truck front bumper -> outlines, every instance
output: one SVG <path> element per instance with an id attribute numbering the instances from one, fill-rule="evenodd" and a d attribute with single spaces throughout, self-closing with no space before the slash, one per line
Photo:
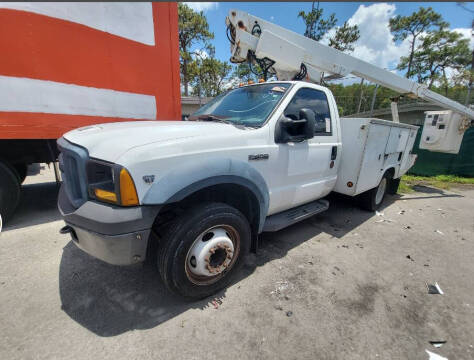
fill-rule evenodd
<path id="1" fill-rule="evenodd" d="M 64 230 L 70 233 L 74 242 L 80 249 L 93 256 L 108 263 L 116 265 L 128 265 L 145 261 L 147 249 L 153 223 L 161 206 L 140 206 L 127 208 L 109 205 L 93 201 L 87 201 L 75 210 L 65 192 L 64 186 L 61 186 L 58 198 L 58 207 L 68 227 Z"/>

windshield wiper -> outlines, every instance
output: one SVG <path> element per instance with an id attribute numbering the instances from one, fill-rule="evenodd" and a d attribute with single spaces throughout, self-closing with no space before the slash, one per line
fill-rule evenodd
<path id="1" fill-rule="evenodd" d="M 214 115 L 208 114 L 206 115 L 204 115 L 198 116 L 197 120 L 200 121 L 208 121 L 219 122 L 233 125 L 233 123 L 229 121 L 218 117 Z"/>
<path id="2" fill-rule="evenodd" d="M 235 122 L 227 120 L 211 114 L 207 114 L 205 115 L 201 115 L 189 121 L 206 121 L 219 122 L 233 125 L 233 126 L 245 128 L 259 128 L 260 126 L 245 125 L 247 124 L 240 122 Z"/>

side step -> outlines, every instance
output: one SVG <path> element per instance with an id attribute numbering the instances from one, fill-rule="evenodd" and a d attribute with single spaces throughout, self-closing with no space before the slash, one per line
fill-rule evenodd
<path id="1" fill-rule="evenodd" d="M 266 218 L 263 229 L 263 232 L 272 232 L 277 231 L 286 227 L 315 215 L 324 211 L 329 208 L 329 201 L 321 199 L 301 206 L 284 211 Z"/>

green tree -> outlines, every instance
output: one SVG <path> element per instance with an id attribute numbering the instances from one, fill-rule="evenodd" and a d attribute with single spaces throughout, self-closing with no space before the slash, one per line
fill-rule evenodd
<path id="1" fill-rule="evenodd" d="M 236 65 L 232 74 L 232 77 L 237 78 L 241 81 L 244 82 L 253 81 L 255 82 L 259 80 L 257 75 L 252 72 L 248 63 L 249 62 L 243 62 L 245 63 L 240 63 Z M 262 73 L 262 71 L 258 65 L 252 65 L 254 69 L 254 71 L 258 74 Z"/>
<path id="2" fill-rule="evenodd" d="M 334 12 L 326 19 L 323 18 L 323 9 L 319 7 L 319 1 L 317 9 L 314 6 L 315 2 L 313 2 L 311 11 L 308 12 L 302 11 L 299 12 L 298 17 L 302 18 L 305 23 L 306 27 L 304 35 L 305 36 L 314 40 L 319 41 L 323 38 L 326 33 L 336 25 L 337 21 Z"/>
<path id="3" fill-rule="evenodd" d="M 256 76 L 252 73 L 249 66 L 247 62 L 243 62 L 245 63 L 239 63 L 239 64 L 235 66 L 233 73 L 233 77 L 237 78 L 243 82 L 247 82 L 251 80 L 255 81 Z"/>
<path id="4" fill-rule="evenodd" d="M 328 85 L 334 96 L 338 105 L 339 115 L 342 116 L 353 114 L 357 112 L 361 89 L 360 83 L 353 83 L 355 84 L 345 86 L 341 84 L 335 84 L 333 83 Z M 389 107 L 391 102 L 390 98 L 398 95 L 397 92 L 387 88 L 379 87 L 377 91 L 377 95 L 374 106 L 374 109 Z M 364 84 L 362 86 L 362 94 L 363 92 L 361 111 L 368 111 L 370 110 L 373 94 L 375 90 L 375 85 L 371 84 L 370 85 Z"/>
<path id="5" fill-rule="evenodd" d="M 458 74 L 464 74 L 466 68 L 472 60 L 472 55 L 469 46 L 469 40 L 464 38 L 460 33 L 443 29 L 430 33 L 422 38 L 422 42 L 415 50 L 411 58 L 412 63 L 409 75 L 410 77 L 416 75 L 419 83 L 427 82 L 430 89 L 431 89 L 435 81 L 440 81 L 446 95 L 448 94 L 449 80 L 447 77 L 447 69 L 453 70 Z M 401 57 L 398 67 L 400 69 L 406 68 L 410 60 L 410 56 L 405 57 Z"/>
<path id="6" fill-rule="evenodd" d="M 360 32 L 357 25 L 349 26 L 346 20 L 341 27 L 337 28 L 335 35 L 329 39 L 329 46 L 334 48 L 343 52 L 350 51 L 354 51 L 354 43 L 358 40 L 360 36 Z"/>
<path id="7" fill-rule="evenodd" d="M 313 1 L 311 11 L 307 12 L 303 11 L 299 12 L 298 17 L 304 20 L 306 27 L 304 35 L 309 38 L 318 41 L 322 40 L 329 31 L 334 28 L 338 20 L 333 12 L 327 19 L 323 19 L 323 9 L 319 7 L 319 1 L 316 9 Z M 350 26 L 347 21 L 340 27 L 336 28 L 335 34 L 329 39 L 329 46 L 341 51 L 353 51 L 354 49 L 353 44 L 360 38 L 360 33 L 357 25 Z"/>
<path id="8" fill-rule="evenodd" d="M 442 16 L 434 11 L 431 7 L 426 8 L 420 7 L 418 11 L 408 16 L 404 16 L 398 15 L 390 19 L 389 23 L 390 29 L 394 36 L 395 41 L 404 40 L 408 38 L 410 39 L 410 52 L 404 68 L 403 69 L 407 68 L 406 77 L 409 78 L 413 76 L 412 67 L 413 59 L 416 47 L 416 41 L 423 33 L 432 31 L 433 29 L 438 30 L 448 26 L 448 24 L 442 20 Z"/>
<path id="9" fill-rule="evenodd" d="M 191 50 L 192 46 L 199 43 L 203 43 L 205 47 L 208 46 L 208 41 L 214 38 L 214 34 L 209 31 L 209 26 L 206 18 L 203 12 L 196 12 L 184 3 L 178 3 L 178 26 L 180 58 L 180 65 L 182 81 L 184 85 L 184 95 L 188 96 L 189 86 L 192 76 L 193 75 L 189 73 L 188 64 L 193 61 Z"/>
<path id="10" fill-rule="evenodd" d="M 213 57 L 196 56 L 194 61 L 189 65 L 193 76 L 191 83 L 193 86 L 192 95 L 197 96 L 215 97 L 224 91 L 225 80 L 228 80 L 230 73 L 231 75 L 232 66 L 226 62 L 219 61 Z"/>

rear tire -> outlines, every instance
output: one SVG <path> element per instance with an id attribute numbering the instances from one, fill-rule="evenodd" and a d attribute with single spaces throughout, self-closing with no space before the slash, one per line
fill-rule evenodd
<path id="1" fill-rule="evenodd" d="M 169 290 L 181 296 L 193 299 L 201 299 L 213 294 L 228 285 L 243 263 L 243 259 L 250 250 L 251 238 L 251 229 L 246 217 L 238 210 L 226 204 L 220 203 L 206 203 L 191 208 L 164 229 L 157 232 L 164 234 L 159 240 L 157 259 L 157 265 L 162 279 Z M 214 273 L 211 275 L 201 275 L 196 273 L 202 264 L 207 253 L 207 268 Z M 201 249 L 207 244 L 216 244 L 211 253 Z M 219 244 L 220 239 L 226 239 L 227 243 Z M 232 252 L 228 252 L 228 244 L 231 244 Z M 198 256 L 189 256 L 195 254 L 204 254 L 202 258 Z M 214 232 L 221 235 L 215 237 Z"/>
<path id="2" fill-rule="evenodd" d="M 361 194 L 359 200 L 360 207 L 364 209 L 372 212 L 378 210 L 383 202 L 385 195 L 387 191 L 388 184 L 390 183 L 391 178 L 388 174 L 384 174 L 378 186 Z"/>
<path id="3" fill-rule="evenodd" d="M 13 165 L 17 173 L 19 179 L 19 183 L 22 184 L 24 181 L 27 175 L 27 173 L 28 167 L 26 163 L 18 163 Z"/>
<path id="4" fill-rule="evenodd" d="M 20 197 L 20 186 L 19 179 L 15 171 L 5 164 L 0 162 L 0 213 L 2 217 L 3 223 L 7 222 L 12 215 L 16 209 L 19 203 Z"/>
<path id="5" fill-rule="evenodd" d="M 388 194 L 393 195 L 397 194 L 398 189 L 400 184 L 400 178 L 396 179 L 390 179 L 388 186 L 387 191 Z"/>

